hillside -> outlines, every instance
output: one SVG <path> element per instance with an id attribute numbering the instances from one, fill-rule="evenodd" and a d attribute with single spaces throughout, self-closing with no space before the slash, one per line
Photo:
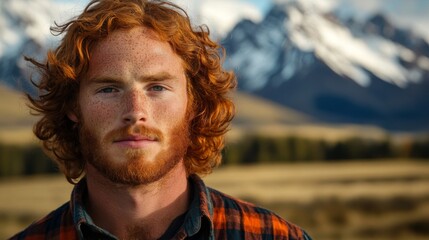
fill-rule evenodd
<path id="1" fill-rule="evenodd" d="M 0 123 L 0 142 L 11 144 L 24 144 L 29 143 L 35 141 L 32 133 L 32 126 L 37 118 L 30 115 L 30 111 L 26 103 L 26 99 L 24 95 L 16 91 L 6 87 L 0 84 L 0 116 L 1 114 Z"/>
<path id="2" fill-rule="evenodd" d="M 232 124 L 231 130 L 228 134 L 228 140 L 234 141 L 244 136 L 251 134 L 260 134 L 268 136 L 280 136 L 291 135 L 309 138 L 323 139 L 333 141 L 346 138 L 357 137 L 375 139 L 380 139 L 385 137 L 387 133 L 383 130 L 377 127 L 361 125 L 332 125 L 319 123 L 310 117 L 297 111 L 249 94 L 240 92 L 236 92 L 233 97 L 236 107 L 237 114 Z M 32 133 L 32 126 L 38 118 L 30 115 L 30 111 L 26 104 L 25 96 L 16 91 L 1 85 L 0 86 L 0 112 L 2 117 L 0 119 L 0 142 L 15 144 L 24 144 L 34 142 L 35 139 Z"/>
<path id="3" fill-rule="evenodd" d="M 295 136 L 314 139 L 324 139 L 330 141 L 335 141 L 348 138 L 357 137 L 369 139 L 381 139 L 387 136 L 387 132 L 380 128 L 374 126 L 366 125 L 340 124 L 332 124 L 320 123 L 308 116 L 295 110 L 291 109 L 257 96 L 242 92 L 236 92 L 233 98 L 236 105 L 236 116 L 233 121 L 231 130 L 228 134 L 229 141 L 235 141 L 245 136 L 254 134 L 268 136 Z"/>

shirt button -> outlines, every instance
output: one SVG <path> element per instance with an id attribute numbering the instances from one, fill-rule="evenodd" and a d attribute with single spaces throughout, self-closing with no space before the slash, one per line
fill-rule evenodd
<path id="1" fill-rule="evenodd" d="M 180 239 L 185 239 L 187 234 L 183 231 L 179 232 L 177 236 L 179 240 Z"/>

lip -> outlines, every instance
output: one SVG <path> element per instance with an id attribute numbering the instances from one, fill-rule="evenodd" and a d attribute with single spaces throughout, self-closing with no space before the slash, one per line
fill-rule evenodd
<path id="1" fill-rule="evenodd" d="M 119 140 L 114 140 L 113 143 L 116 144 L 120 146 L 134 148 L 139 148 L 144 147 L 149 144 L 153 143 L 157 141 L 156 138 L 148 136 L 127 136 L 125 137 L 117 139 Z"/>

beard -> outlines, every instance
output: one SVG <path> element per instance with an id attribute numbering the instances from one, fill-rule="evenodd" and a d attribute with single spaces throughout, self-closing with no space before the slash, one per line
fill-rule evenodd
<path id="1" fill-rule="evenodd" d="M 115 183 L 133 186 L 143 185 L 155 182 L 161 179 L 183 160 L 190 142 L 189 137 L 189 126 L 188 121 L 182 119 L 179 124 L 172 129 L 169 136 L 165 136 L 157 129 L 140 126 L 128 126 L 120 129 L 114 130 L 109 133 L 102 139 L 97 138 L 93 132 L 84 124 L 82 126 L 80 130 L 80 140 L 82 152 L 84 159 L 106 178 Z M 114 139 L 121 139 L 131 134 L 136 134 L 149 137 L 156 140 L 162 147 L 154 157 L 153 153 L 149 153 L 153 149 L 147 149 L 154 146 L 148 146 L 148 148 L 138 149 L 131 148 L 124 150 L 123 159 L 112 159 L 107 148 L 111 145 Z M 148 154 L 152 159 L 150 160 Z"/>

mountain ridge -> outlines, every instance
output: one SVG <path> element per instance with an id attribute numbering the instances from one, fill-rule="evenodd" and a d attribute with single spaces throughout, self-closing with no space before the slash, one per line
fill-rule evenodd
<path id="1" fill-rule="evenodd" d="M 297 3 L 275 5 L 260 23 L 244 20 L 238 23 L 222 42 L 227 50 L 226 67 L 232 69 L 237 73 L 240 91 L 257 96 L 291 109 L 316 121 L 331 124 L 355 124 L 374 125 L 392 131 L 425 131 L 429 130 L 429 81 L 429 45 L 423 38 L 405 29 L 398 28 L 381 14 L 377 13 L 367 21 L 361 22 L 350 19 L 341 19 L 333 12 L 322 12 Z M 9 32 L 0 37 L 0 81 L 7 86 L 23 91 L 30 92 L 34 91 L 30 83 L 29 65 L 23 60 L 22 54 L 42 60 L 51 40 L 33 36 L 37 21 L 46 22 L 41 13 L 35 18 L 28 17 L 27 10 L 22 12 L 15 6 L 12 11 L 4 6 L 20 1 L 1 1 L 0 21 L 10 17 L 18 25 L 13 27 L 0 23 L 0 33 Z M 10 39 L 11 30 L 17 30 L 22 45 L 12 47 Z M 47 9 L 40 12 L 53 15 L 54 11 Z M 24 29 L 32 29 L 31 34 Z M 48 19 L 53 16 L 44 16 Z M 332 37 L 335 41 L 329 42 Z"/>
<path id="2" fill-rule="evenodd" d="M 252 23 L 245 20 L 238 24 L 223 41 L 229 56 L 226 61 L 226 66 L 237 73 L 240 90 L 268 99 L 301 112 L 321 121 L 333 123 L 376 125 L 392 131 L 416 131 L 429 130 L 429 116 L 424 109 L 429 109 L 429 54 L 427 54 L 428 44 L 424 39 L 405 30 L 397 29 L 380 14 L 362 23 L 341 20 L 332 13 L 322 13 L 295 2 L 275 6 L 260 23 Z M 407 34 L 408 40 L 400 38 Z"/>

